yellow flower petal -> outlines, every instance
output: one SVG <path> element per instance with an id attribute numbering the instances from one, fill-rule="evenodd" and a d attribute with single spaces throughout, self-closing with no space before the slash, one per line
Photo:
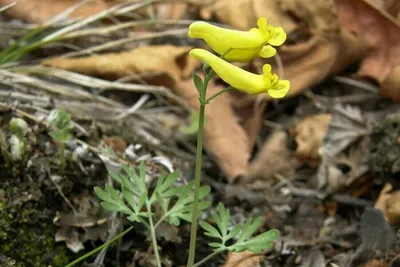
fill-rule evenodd
<path id="1" fill-rule="evenodd" d="M 267 46 L 271 38 L 273 43 L 278 43 L 283 42 L 286 37 L 286 35 L 276 28 L 267 24 L 266 18 L 259 18 L 257 22 L 258 28 L 253 28 L 248 31 L 240 31 L 227 29 L 216 26 L 206 22 L 200 21 L 192 23 L 189 27 L 188 36 L 192 38 L 201 38 L 216 52 L 220 55 L 224 55 L 224 59 L 230 61 L 243 62 L 247 62 L 254 58 L 259 56 L 266 57 L 270 57 L 274 55 L 272 46 L 271 49 Z M 225 53 L 230 50 L 230 52 L 226 54 Z"/>
<path id="2" fill-rule="evenodd" d="M 269 92 L 269 90 L 275 91 L 272 94 L 276 91 L 277 95 L 281 95 L 283 91 L 288 90 L 287 85 L 288 85 L 285 81 L 281 84 L 276 74 L 271 74 L 271 66 L 266 63 L 263 67 L 263 74 L 259 75 L 246 71 L 226 61 L 203 49 L 192 49 L 189 54 L 194 57 L 202 60 L 208 63 L 208 64 L 215 72 L 219 77 L 234 88 L 241 91 L 252 95 Z M 275 88 L 278 90 L 271 90 Z"/>
<path id="3" fill-rule="evenodd" d="M 279 27 L 275 27 L 271 36 L 271 37 L 268 42 L 270 42 L 268 43 L 275 46 L 279 46 L 281 45 L 285 42 L 286 38 L 287 37 L 285 32 L 284 32 L 283 28 Z"/>
<path id="4" fill-rule="evenodd" d="M 282 98 L 288 93 L 290 86 L 290 82 L 287 80 L 279 80 L 278 85 L 268 90 L 268 94 L 273 98 Z"/>
<path id="5" fill-rule="evenodd" d="M 276 53 L 276 49 L 269 45 L 267 45 L 263 47 L 259 53 L 260 57 L 267 58 L 269 58 L 275 55 Z"/>

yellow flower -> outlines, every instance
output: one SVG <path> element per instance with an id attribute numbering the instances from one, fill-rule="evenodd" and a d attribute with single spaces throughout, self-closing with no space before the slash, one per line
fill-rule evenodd
<path id="1" fill-rule="evenodd" d="M 240 68 L 203 49 L 192 49 L 189 54 L 198 59 L 205 61 L 215 72 L 223 80 L 234 88 L 243 92 L 253 95 L 267 92 L 272 98 L 281 98 L 286 95 L 290 87 L 290 82 L 287 80 L 279 80 L 277 75 L 271 73 L 271 67 L 268 63 L 263 66 L 263 74 L 259 75 L 251 73 Z"/>
<path id="2" fill-rule="evenodd" d="M 274 27 L 268 24 L 266 17 L 258 18 L 257 24 L 258 28 L 253 28 L 248 31 L 241 31 L 226 29 L 201 21 L 192 23 L 189 28 L 188 36 L 192 38 L 201 38 L 216 52 L 220 55 L 222 55 L 231 49 L 231 51 L 224 56 L 224 60 L 239 62 L 247 62 L 256 57 L 260 56 L 264 58 L 268 58 L 274 56 L 277 50 L 270 45 L 279 46 L 286 40 L 286 35 L 284 31 L 281 27 Z"/>

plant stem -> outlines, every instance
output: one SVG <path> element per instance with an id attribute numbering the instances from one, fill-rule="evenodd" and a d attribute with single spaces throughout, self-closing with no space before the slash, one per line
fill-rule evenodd
<path id="1" fill-rule="evenodd" d="M 149 228 L 151 235 L 152 242 L 154 254 L 155 254 L 157 265 L 159 267 L 161 267 L 161 263 L 158 251 L 157 239 L 156 237 L 155 228 L 153 222 L 152 216 L 150 214 L 149 219 Z M 148 212 L 151 214 L 151 203 L 148 201 L 146 201 L 146 204 Z"/>
<path id="2" fill-rule="evenodd" d="M 66 267 L 71 267 L 85 259 L 101 250 L 106 247 L 107 247 L 113 243 L 114 242 L 121 238 L 126 234 L 133 229 L 133 225 L 126 230 L 116 236 L 112 239 L 108 241 L 102 245 L 86 254 L 82 256 L 81 257 L 65 266 Z"/>
<path id="3" fill-rule="evenodd" d="M 206 99 L 206 102 L 210 102 L 211 100 L 224 93 L 230 91 L 234 89 L 230 86 L 226 88 L 225 88 L 222 90 L 216 93 L 210 97 Z"/>
<path id="4" fill-rule="evenodd" d="M 205 77 L 203 85 L 203 89 L 199 96 L 200 100 L 199 120 L 198 135 L 197 143 L 196 162 L 195 178 L 194 193 L 194 197 L 192 213 L 191 230 L 190 242 L 189 255 L 188 260 L 187 267 L 193 267 L 195 259 L 195 254 L 197 231 L 198 207 L 200 182 L 201 178 L 202 156 L 204 130 L 205 108 L 206 102 L 205 100 L 208 83 L 212 77 L 213 73 L 208 74 L 210 75 L 205 75 Z"/>
<path id="5" fill-rule="evenodd" d="M 197 267 L 203 264 L 215 256 L 221 253 L 226 249 L 224 247 L 223 249 L 219 249 L 215 251 L 211 254 L 206 257 L 200 261 L 193 265 L 193 267 Z"/>
<path id="6" fill-rule="evenodd" d="M 194 198 L 192 211 L 191 230 L 190 240 L 189 255 L 187 265 L 187 267 L 194 267 L 195 256 L 196 248 L 197 226 L 199 214 L 198 208 L 199 196 L 199 192 L 201 176 L 202 158 L 202 154 L 204 134 L 205 108 L 207 103 L 206 96 L 208 84 L 209 82 L 215 74 L 214 70 L 212 68 L 207 72 L 209 66 L 205 65 L 202 69 L 204 77 L 203 87 L 199 94 L 199 101 L 200 105 L 199 114 L 199 118 L 198 137 L 197 141 L 196 164 L 195 177 L 194 194 Z M 233 48 L 229 48 L 221 57 L 222 58 L 228 54 Z M 222 90 L 223 92 L 211 97 L 211 99 L 225 92 L 225 90 Z"/>
<path id="7" fill-rule="evenodd" d="M 200 186 L 201 167 L 202 161 L 203 134 L 204 130 L 204 122 L 205 108 L 205 104 L 202 103 L 200 104 L 199 123 L 196 159 L 195 185 L 194 194 L 193 209 L 192 213 L 191 232 L 190 243 L 188 263 L 187 266 L 192 267 L 194 263 L 195 257 L 196 238 L 197 234 L 197 227 L 198 211 L 197 207 L 199 195 L 198 189 Z"/>

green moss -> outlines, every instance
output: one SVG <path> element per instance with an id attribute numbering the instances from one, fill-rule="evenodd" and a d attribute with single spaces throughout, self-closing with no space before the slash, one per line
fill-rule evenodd
<path id="1" fill-rule="evenodd" d="M 5 192 L 2 199 L 0 200 L 3 204 L 0 210 L 0 253 L 15 260 L 16 262 L 15 266 L 21 267 L 30 266 L 65 266 L 69 261 L 68 252 L 64 245 L 60 243 L 59 244 L 54 241 L 54 237 L 57 227 L 53 224 L 50 216 L 46 216 L 46 208 L 42 202 L 44 200 L 40 196 L 40 191 L 31 187 L 27 187 L 20 183 L 18 186 L 6 186 Z"/>

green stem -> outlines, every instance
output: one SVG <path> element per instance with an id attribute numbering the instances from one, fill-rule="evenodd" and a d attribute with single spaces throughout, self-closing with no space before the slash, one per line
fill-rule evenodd
<path id="1" fill-rule="evenodd" d="M 200 261 L 193 265 L 193 267 L 197 267 L 203 264 L 215 256 L 221 253 L 226 249 L 224 247 L 223 249 L 219 249 L 215 251 L 211 254 L 206 257 Z"/>
<path id="2" fill-rule="evenodd" d="M 160 220 L 159 218 L 159 220 L 154 226 L 155 229 L 157 229 L 157 228 L 162 221 L 167 218 L 170 214 L 170 212 L 168 212 L 162 216 Z"/>
<path id="3" fill-rule="evenodd" d="M 234 89 L 230 86 L 216 93 L 207 99 L 206 98 L 206 102 L 210 102 L 211 100 L 224 93 L 230 91 Z"/>
<path id="4" fill-rule="evenodd" d="M 197 141 L 196 164 L 195 177 L 194 194 L 194 198 L 192 212 L 191 228 L 191 232 L 189 252 L 187 267 L 193 267 L 195 259 L 196 242 L 197 232 L 198 209 L 199 193 L 200 183 L 201 177 L 202 159 L 202 155 L 204 131 L 205 109 L 206 101 L 205 101 L 208 84 L 212 77 L 214 73 L 212 72 L 204 76 L 205 77 L 203 85 L 203 89 L 199 97 L 200 108 L 199 113 L 199 118 L 198 137 Z"/>
<path id="5" fill-rule="evenodd" d="M 202 153 L 204 134 L 205 108 L 206 103 L 207 105 L 206 96 L 207 88 L 209 82 L 215 74 L 214 70 L 211 68 L 209 72 L 207 72 L 208 66 L 204 66 L 203 69 L 204 78 L 203 87 L 200 93 L 199 98 L 200 107 L 199 112 L 199 118 L 198 137 L 197 141 L 196 164 L 195 177 L 194 194 L 194 198 L 192 211 L 191 230 L 190 242 L 188 262 L 187 263 L 187 267 L 194 267 L 196 247 L 197 228 L 199 213 L 198 208 L 199 196 L 199 192 L 201 176 L 202 158 Z M 230 48 L 220 57 L 222 58 L 228 54 L 232 49 Z"/>
<path id="6" fill-rule="evenodd" d="M 114 238 L 108 241 L 102 245 L 88 253 L 82 256 L 81 257 L 65 266 L 65 267 L 69 267 L 73 266 L 78 263 L 92 255 L 96 253 L 104 248 L 109 246 L 110 245 L 114 242 L 121 238 L 126 234 L 133 229 L 133 226 L 132 226 L 128 228 L 128 229 L 114 237 Z"/>
<path id="7" fill-rule="evenodd" d="M 159 267 L 161 267 L 161 263 L 158 251 L 157 239 L 156 237 L 155 228 L 153 222 L 152 216 L 150 214 L 149 219 L 149 228 L 151 235 L 152 242 L 154 254 L 155 254 L 157 265 Z M 146 201 L 146 204 L 148 212 L 151 213 L 151 203 L 148 201 Z"/>
<path id="8" fill-rule="evenodd" d="M 194 193 L 193 209 L 192 213 L 191 232 L 190 243 L 188 263 L 187 266 L 192 267 L 194 263 L 195 257 L 196 238 L 197 234 L 197 227 L 198 211 L 197 207 L 199 196 L 200 178 L 201 174 L 202 156 L 203 139 L 204 129 L 205 105 L 206 104 L 200 103 L 199 123 L 196 158 L 195 186 Z"/>

